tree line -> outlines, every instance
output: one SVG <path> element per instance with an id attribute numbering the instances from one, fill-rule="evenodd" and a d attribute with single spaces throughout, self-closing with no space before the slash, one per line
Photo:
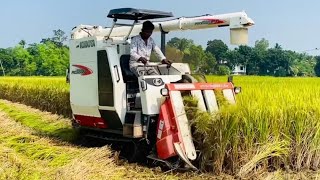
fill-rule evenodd
<path id="1" fill-rule="evenodd" d="M 289 76 L 320 76 L 320 56 L 311 56 L 305 53 L 300 53 L 293 51 L 284 49 L 278 44 L 271 48 L 267 39 L 256 40 L 254 47 L 246 46 L 240 46 L 234 49 L 229 49 L 227 45 L 221 40 L 211 40 L 207 42 L 207 46 L 204 50 L 200 45 L 195 45 L 192 40 L 183 38 L 172 38 L 167 44 L 167 57 L 170 59 L 174 59 L 179 62 L 184 62 L 189 63 L 192 70 L 199 73 L 225 75 L 231 73 L 235 66 L 241 65 L 246 67 L 246 75 Z"/>
<path id="2" fill-rule="evenodd" d="M 284 49 L 278 44 L 270 48 L 268 40 L 264 39 L 256 41 L 254 47 L 246 46 L 240 46 L 234 49 L 230 49 L 222 40 L 209 40 L 205 48 L 194 43 L 193 40 L 175 37 L 168 41 L 166 48 L 166 54 L 167 58 L 176 62 L 180 62 L 189 63 L 191 70 L 195 73 L 211 74 L 220 75 L 226 75 L 231 73 L 235 66 L 245 66 L 247 75 L 291 76 L 320 76 L 320 56 L 311 56 L 305 53 L 300 53 Z M 67 39 L 66 33 L 59 29 L 53 31 L 53 36 L 49 38 L 44 38 L 39 43 L 27 44 L 23 39 L 14 47 L 4 48 L 0 48 L 0 63 L 1 61 L 0 77 L 4 74 L 10 76 L 64 76 L 69 64 L 69 47 L 64 43 Z M 151 60 L 156 61 L 155 56 L 151 56 Z"/>
<path id="3" fill-rule="evenodd" d="M 38 43 L 27 44 L 26 41 L 22 40 L 14 47 L 4 48 L 0 48 L 0 60 L 2 64 L 5 75 L 10 76 L 60 76 L 65 75 L 67 69 L 69 65 L 69 47 L 63 44 L 67 39 L 67 37 L 63 31 L 59 29 L 52 32 L 54 33 L 53 37 L 43 39 Z M 3 75 L 2 69 L 0 69 L 0 75 Z"/>

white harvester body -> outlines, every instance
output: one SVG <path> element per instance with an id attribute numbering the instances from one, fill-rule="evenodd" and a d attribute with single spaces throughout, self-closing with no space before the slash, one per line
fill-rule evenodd
<path id="1" fill-rule="evenodd" d="M 170 17 L 172 13 L 124 8 L 110 11 L 108 17 L 114 18 L 113 28 L 104 28 L 100 26 L 80 25 L 74 28 L 71 34 L 70 47 L 70 62 L 69 73 L 71 106 L 75 125 L 95 131 L 106 134 L 103 138 L 110 139 L 108 135 L 120 135 L 119 141 L 135 140 L 145 140 L 157 148 L 157 155 L 151 158 L 166 161 L 178 155 L 184 161 L 192 167 L 191 161 L 197 158 L 196 150 L 193 143 L 190 125 L 185 113 L 182 92 L 188 91 L 192 95 L 198 99 L 198 107 L 205 111 L 214 112 L 218 110 L 218 106 L 214 90 L 222 90 L 225 97 L 231 103 L 236 103 L 233 83 L 198 83 L 194 82 L 181 83 L 185 76 L 190 76 L 191 72 L 187 63 L 175 63 L 168 69 L 166 65 L 160 65 L 154 62 L 147 65 L 156 67 L 160 75 L 143 75 L 138 78 L 129 70 L 130 49 L 131 37 L 140 33 L 142 25 L 137 21 L 148 19 Z M 231 42 L 238 44 L 247 43 L 247 34 L 248 28 L 255 23 L 243 12 L 210 16 L 208 15 L 188 18 L 184 17 L 171 20 L 153 22 L 155 29 L 163 34 L 174 31 L 223 27 L 228 26 L 231 31 Z M 116 23 L 118 19 L 129 19 L 135 22 L 130 26 Z"/>

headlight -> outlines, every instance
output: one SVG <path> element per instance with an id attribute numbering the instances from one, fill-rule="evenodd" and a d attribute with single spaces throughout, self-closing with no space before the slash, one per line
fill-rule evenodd
<path id="1" fill-rule="evenodd" d="M 162 88 L 160 91 L 161 95 L 164 96 L 168 96 L 169 94 L 169 90 L 166 88 Z"/>
<path id="2" fill-rule="evenodd" d="M 239 94 L 241 91 L 241 87 L 235 87 L 234 90 L 235 94 Z"/>

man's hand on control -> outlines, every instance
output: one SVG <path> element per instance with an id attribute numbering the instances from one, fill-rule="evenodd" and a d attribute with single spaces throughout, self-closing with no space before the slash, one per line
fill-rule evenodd
<path id="1" fill-rule="evenodd" d="M 172 63 L 172 62 L 166 59 L 163 59 L 162 62 L 162 64 L 167 64 L 167 67 L 170 68 Z"/>
<path id="2" fill-rule="evenodd" d="M 143 63 L 144 64 L 145 64 L 149 61 L 146 59 L 147 58 L 141 57 L 137 60 Z"/>

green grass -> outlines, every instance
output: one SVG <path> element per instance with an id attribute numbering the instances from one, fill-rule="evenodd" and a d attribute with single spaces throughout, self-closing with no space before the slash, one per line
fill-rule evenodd
<path id="1" fill-rule="evenodd" d="M 61 168 L 70 163 L 73 159 L 78 158 L 81 153 L 81 150 L 67 145 L 57 140 L 52 140 L 48 133 L 44 136 L 38 136 L 38 132 L 42 129 L 27 126 L 33 123 L 25 123 L 34 120 L 34 125 L 38 122 L 47 122 L 47 125 L 50 126 L 50 120 L 45 118 L 37 119 L 33 119 L 34 115 L 31 113 L 26 113 L 22 110 L 14 106 L 8 104 L 4 101 L 1 101 L 0 110 L 0 165 L 0 179 L 55 179 L 50 177 L 51 174 L 55 174 L 57 169 Z M 16 119 L 9 119 L 9 113 L 13 117 L 18 117 L 19 121 Z M 7 106 L 5 111 L 2 107 Z M 3 112 L 8 112 L 4 116 Z"/>
<path id="2" fill-rule="evenodd" d="M 77 138 L 77 131 L 70 126 L 70 120 L 62 120 L 54 119 L 50 121 L 46 120 L 44 120 L 42 116 L 34 112 L 27 112 L 23 109 L 19 109 L 18 107 L 13 107 L 7 104 L 0 100 L 0 110 L 6 113 L 11 118 L 20 123 L 37 131 L 39 134 L 56 138 L 58 138 L 62 140 L 71 142 Z"/>
<path id="3" fill-rule="evenodd" d="M 39 142 L 36 137 L 28 136 L 22 136 L 16 135 L 18 136 L 11 136 L 7 137 L 3 136 L 0 136 L 1 139 L 6 142 L 5 145 L 7 147 L 15 150 L 15 152 L 22 154 L 33 160 L 43 160 L 48 161 L 48 166 L 55 167 L 59 167 L 65 165 L 73 159 L 73 158 L 77 157 L 77 153 L 80 153 L 75 151 L 76 152 L 65 151 L 65 148 L 56 146 L 51 146 L 44 142 Z"/>

